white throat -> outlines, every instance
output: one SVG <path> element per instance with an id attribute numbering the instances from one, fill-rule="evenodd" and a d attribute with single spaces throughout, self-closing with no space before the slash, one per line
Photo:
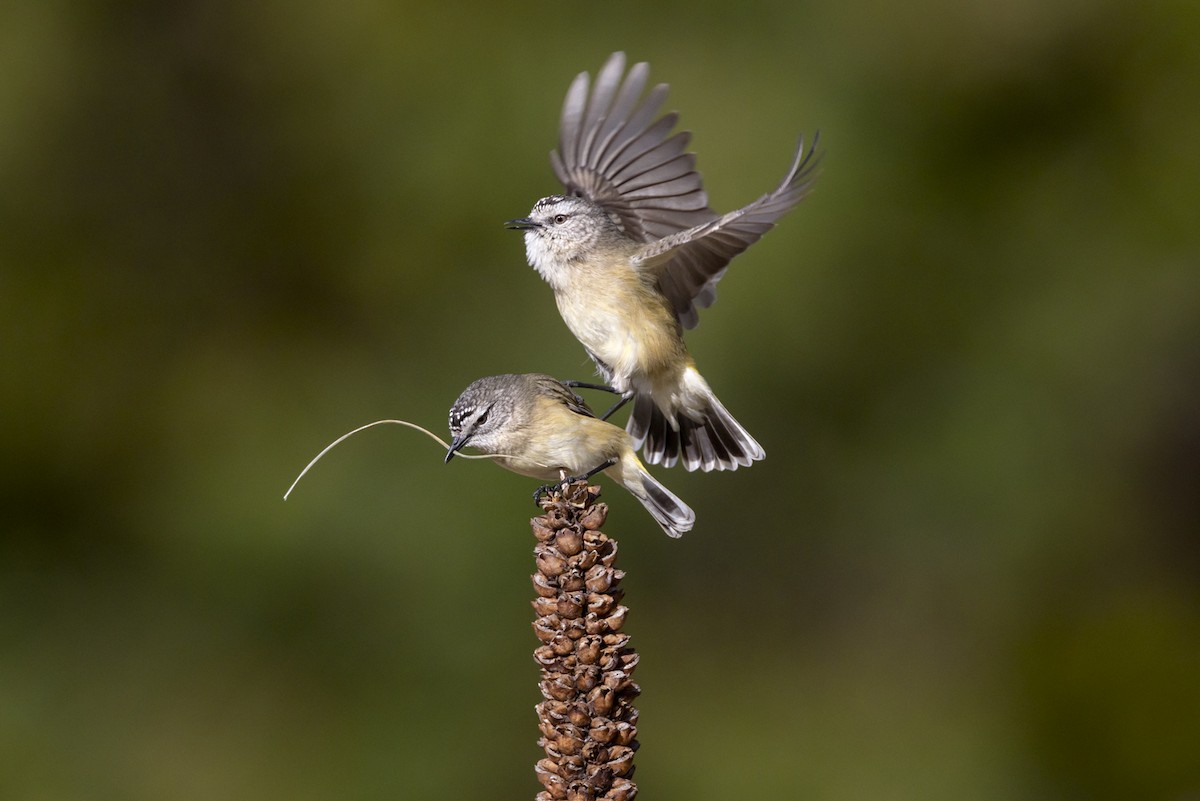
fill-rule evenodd
<path id="1" fill-rule="evenodd" d="M 536 231 L 527 231 L 524 235 L 528 262 L 555 291 L 561 291 L 565 286 L 567 276 L 565 266 L 556 259 L 547 244 L 546 239 Z"/>

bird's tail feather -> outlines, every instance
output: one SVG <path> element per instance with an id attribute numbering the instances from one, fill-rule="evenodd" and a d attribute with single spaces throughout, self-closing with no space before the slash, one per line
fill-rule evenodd
<path id="1" fill-rule="evenodd" d="M 650 394 L 638 393 L 626 428 L 637 446 L 641 448 L 647 462 L 670 467 L 680 461 L 688 471 L 736 470 L 740 466 L 747 466 L 766 457 L 762 447 L 728 411 L 705 384 L 702 398 L 704 405 L 698 421 L 681 410 L 675 414 L 675 426 Z"/>
<path id="2" fill-rule="evenodd" d="M 639 465 L 638 474 L 641 484 L 641 493 L 630 488 L 633 493 L 669 536 L 675 538 L 692 529 L 695 522 L 695 513 L 691 508 Z"/>

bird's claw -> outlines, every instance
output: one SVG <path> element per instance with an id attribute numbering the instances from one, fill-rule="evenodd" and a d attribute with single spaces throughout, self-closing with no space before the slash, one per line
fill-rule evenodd
<path id="1" fill-rule="evenodd" d="M 560 491 L 571 484 L 580 481 L 586 480 L 588 476 L 564 476 L 558 481 L 553 483 L 540 486 L 533 494 L 533 500 L 536 505 L 541 506 L 542 496 L 549 495 L 555 491 Z"/>
<path id="2" fill-rule="evenodd" d="M 551 490 L 556 485 L 541 485 L 533 494 L 533 501 L 536 506 L 541 506 L 541 499 L 543 495 L 549 495 Z"/>

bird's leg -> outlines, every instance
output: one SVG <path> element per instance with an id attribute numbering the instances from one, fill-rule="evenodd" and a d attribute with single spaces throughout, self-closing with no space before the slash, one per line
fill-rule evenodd
<path id="1" fill-rule="evenodd" d="M 616 389 L 609 385 L 597 384 L 586 382 L 571 380 L 561 382 L 568 387 L 588 389 L 607 392 L 613 394 L 622 394 Z"/>
<path id="2" fill-rule="evenodd" d="M 600 472 L 616 464 L 618 460 L 614 457 L 606 460 L 599 465 L 580 476 L 569 477 L 569 476 L 563 478 L 561 485 L 567 485 L 579 481 L 585 481 Z"/>
<path id="3" fill-rule="evenodd" d="M 548 495 L 553 489 L 564 487 L 578 481 L 585 481 L 594 475 L 616 464 L 618 460 L 615 458 L 610 458 L 584 474 L 579 476 L 567 476 L 565 471 L 560 470 L 560 481 L 554 484 L 543 485 L 537 489 L 533 495 L 533 500 L 536 505 L 540 505 L 540 500 L 543 495 Z"/>
<path id="4" fill-rule="evenodd" d="M 603 414 L 599 419 L 607 421 L 612 415 L 626 404 L 633 396 L 633 390 L 622 392 L 609 385 L 604 385 L 572 380 L 562 381 L 565 386 L 572 388 L 581 388 L 607 392 L 616 395 L 621 395 L 620 399 Z"/>
<path id="5" fill-rule="evenodd" d="M 555 488 L 564 486 L 575 479 L 569 480 L 565 470 L 559 469 L 560 481 L 555 484 L 546 484 L 541 486 L 534 492 L 533 497 L 535 505 L 540 505 L 541 496 L 550 494 L 551 490 Z"/>
<path id="6" fill-rule="evenodd" d="M 605 421 L 632 399 L 634 394 L 632 390 L 631 390 L 621 394 L 621 398 L 602 415 L 600 419 Z"/>

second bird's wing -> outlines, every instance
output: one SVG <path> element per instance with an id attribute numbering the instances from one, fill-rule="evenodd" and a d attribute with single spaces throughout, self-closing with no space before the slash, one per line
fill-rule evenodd
<path id="1" fill-rule="evenodd" d="M 551 376 L 542 374 L 534 376 L 546 393 L 564 405 L 573 413 L 586 417 L 595 417 L 594 413 L 584 400 L 569 387 L 561 381 Z"/>

